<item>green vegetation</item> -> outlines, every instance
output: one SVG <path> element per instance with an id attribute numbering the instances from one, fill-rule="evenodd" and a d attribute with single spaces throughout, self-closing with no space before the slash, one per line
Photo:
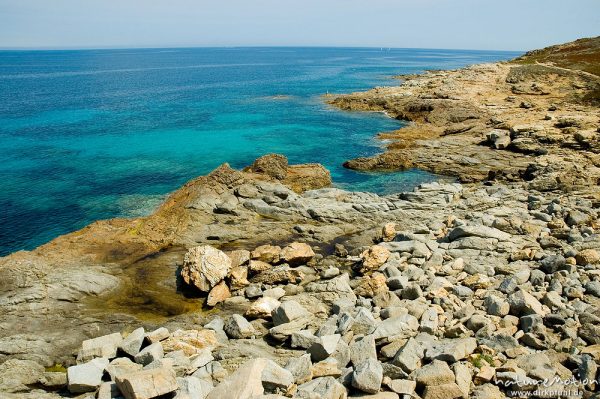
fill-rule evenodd
<path id="1" fill-rule="evenodd" d="M 551 63 L 557 66 L 572 69 L 584 71 L 595 75 L 600 76 L 600 36 L 593 38 L 584 38 L 569 43 L 552 46 L 543 49 L 531 51 L 516 59 L 512 62 L 520 64 Z"/>
<path id="2" fill-rule="evenodd" d="M 45 371 L 48 372 L 57 372 L 66 373 L 67 371 L 66 367 L 61 364 L 58 363 L 46 368 Z"/>
<path id="3" fill-rule="evenodd" d="M 484 362 L 488 364 L 488 365 L 492 365 L 493 363 L 493 359 L 490 355 L 486 354 L 478 354 L 478 355 L 473 358 L 472 358 L 471 362 L 476 368 L 480 368 L 484 366 Z"/>

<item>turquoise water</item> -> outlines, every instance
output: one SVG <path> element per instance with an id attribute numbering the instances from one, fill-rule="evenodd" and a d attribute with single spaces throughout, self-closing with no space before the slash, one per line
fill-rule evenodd
<path id="1" fill-rule="evenodd" d="M 137 216 L 149 213 L 166 194 L 193 177 L 204 174 L 225 161 L 236 167 L 246 166 L 259 155 L 272 152 L 286 154 L 292 163 L 320 162 L 330 169 L 335 184 L 343 188 L 387 193 L 409 189 L 435 177 L 421 171 L 386 174 L 366 174 L 345 170 L 341 165 L 345 160 L 378 152 L 382 144 L 373 138 L 376 133 L 400 128 L 402 124 L 381 114 L 341 112 L 324 104 L 321 95 L 325 93 L 341 93 L 398 83 L 390 78 L 393 74 L 418 72 L 427 69 L 454 68 L 474 63 L 512 58 L 516 53 L 494 52 L 398 49 L 277 48 L 215 48 L 211 49 L 159 49 L 11 52 L 0 52 L 0 208 L 0 254 L 35 247 L 57 236 L 82 227 L 95 220 L 119 216 Z"/>

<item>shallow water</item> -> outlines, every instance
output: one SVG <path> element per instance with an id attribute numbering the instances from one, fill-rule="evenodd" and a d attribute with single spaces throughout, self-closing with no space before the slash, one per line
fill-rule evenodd
<path id="1" fill-rule="evenodd" d="M 0 256 L 19 249 L 31 249 L 57 236 L 82 227 L 95 220 L 119 216 L 137 216 L 147 214 L 171 191 L 193 177 L 204 174 L 225 161 L 236 167 L 245 166 L 258 156 L 271 152 L 284 153 L 292 163 L 320 162 L 330 169 L 335 183 L 343 188 L 388 193 L 410 189 L 421 182 L 436 179 L 431 174 L 416 170 L 390 174 L 356 173 L 340 166 L 347 159 L 375 154 L 382 144 L 373 138 L 376 133 L 400 128 L 403 124 L 377 113 L 346 113 L 324 105 L 321 95 L 367 89 L 374 86 L 397 84 L 390 77 L 395 74 L 420 72 L 425 69 L 449 69 L 474 63 L 512 58 L 516 53 L 496 52 L 400 49 L 274 48 L 214 48 L 209 49 L 151 49 L 23 52 L 0 52 L 0 210 Z"/>

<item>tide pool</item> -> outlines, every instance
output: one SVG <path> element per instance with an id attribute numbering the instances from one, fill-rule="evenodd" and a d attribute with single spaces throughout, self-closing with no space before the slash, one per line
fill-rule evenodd
<path id="1" fill-rule="evenodd" d="M 382 143 L 373 138 L 377 132 L 399 129 L 403 124 L 378 113 L 348 113 L 331 108 L 324 103 L 322 95 L 364 90 L 375 86 L 399 84 L 390 76 L 432 69 L 458 68 L 469 64 L 513 58 L 517 53 L 449 50 L 330 48 L 207 48 L 203 49 L 147 49 L 60 51 L 0 51 L 0 208 L 0 256 L 21 249 L 31 249 L 59 235 L 78 229 L 96 220 L 119 216 L 139 216 L 151 212 L 164 196 L 190 179 L 208 172 L 225 161 L 238 168 L 248 165 L 258 156 L 273 152 L 286 155 L 291 163 L 320 162 L 330 170 L 335 184 L 341 188 L 386 193 L 403 191 L 436 177 L 422 171 L 380 174 L 354 172 L 341 167 L 345 160 L 378 152 Z"/>

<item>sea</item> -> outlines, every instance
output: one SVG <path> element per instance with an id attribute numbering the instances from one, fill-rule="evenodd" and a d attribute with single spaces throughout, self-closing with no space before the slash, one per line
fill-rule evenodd
<path id="1" fill-rule="evenodd" d="M 342 112 L 326 104 L 323 95 L 365 90 L 376 86 L 397 85 L 394 75 L 421 72 L 432 69 L 453 69 L 476 63 L 510 59 L 521 53 L 490 51 L 369 48 L 227 48 L 116 49 L 52 51 L 0 51 L 0 257 L 19 250 L 32 249 L 60 235 L 79 229 L 96 220 L 117 217 L 134 217 L 150 214 L 167 194 L 198 175 L 205 174 L 224 162 L 238 168 L 248 165 L 257 157 L 269 153 L 285 154 L 291 163 L 320 162 L 331 171 L 334 185 L 347 190 L 368 191 L 384 194 L 410 190 L 419 184 L 441 178 L 423 171 L 411 170 L 394 173 L 364 173 L 343 169 L 344 160 L 378 153 L 384 144 L 375 138 L 376 133 L 400 129 L 404 124 L 381 113 Z"/>

